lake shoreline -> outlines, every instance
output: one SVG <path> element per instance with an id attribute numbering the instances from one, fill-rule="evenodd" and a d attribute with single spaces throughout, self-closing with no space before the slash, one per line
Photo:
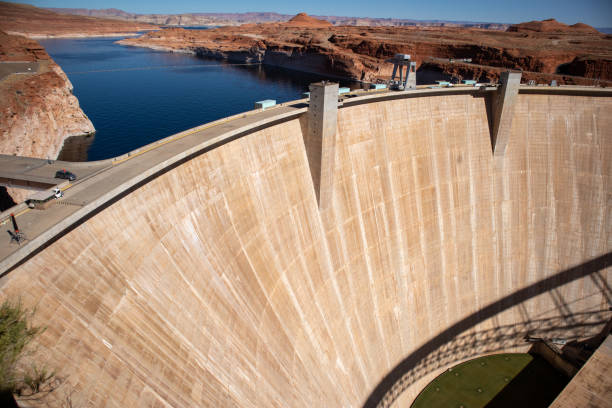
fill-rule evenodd
<path id="1" fill-rule="evenodd" d="M 257 100 L 273 99 L 280 103 L 301 98 L 310 83 L 331 78 L 327 75 L 307 73 L 278 67 L 253 64 L 248 66 L 220 63 L 215 59 L 198 56 L 193 53 L 179 53 L 140 47 L 127 47 L 116 43 L 117 38 L 49 38 L 41 41 L 49 53 L 65 71 L 74 85 L 74 94 L 96 128 L 95 136 L 72 140 L 78 144 L 77 150 L 81 156 L 84 149 L 88 149 L 87 161 L 102 160 L 120 155 L 184 130 L 225 117 L 251 110 Z M 334 78 L 345 86 L 360 87 L 357 83 Z M 82 145 L 80 141 L 91 143 L 89 147 Z"/>

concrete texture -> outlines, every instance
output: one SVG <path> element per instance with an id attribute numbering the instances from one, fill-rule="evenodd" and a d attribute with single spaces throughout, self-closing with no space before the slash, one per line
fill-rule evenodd
<path id="1" fill-rule="evenodd" d="M 242 114 L 223 119 L 182 132 L 112 159 L 85 163 L 72 163 L 69 167 L 79 176 L 95 168 L 103 170 L 92 177 L 81 177 L 70 184 L 69 190 L 63 188 L 65 197 L 44 212 L 30 211 L 22 204 L 18 210 L 10 209 L 0 214 L 0 225 L 7 225 L 10 212 L 16 214 L 21 230 L 25 232 L 29 240 L 23 245 L 0 245 L 0 275 L 5 273 L 54 239 L 65 231 L 119 197 L 154 175 L 171 167 L 191 156 L 199 154 L 220 144 L 226 143 L 243 134 L 255 131 L 260 127 L 266 126 L 299 116 L 307 110 L 296 104 L 254 114 Z M 12 165 L 25 173 L 31 170 L 53 175 L 52 169 L 38 166 L 45 160 L 19 157 Z"/>
<path id="2" fill-rule="evenodd" d="M 608 336 L 606 339 L 551 405 L 551 408 L 565 408 L 584 407 L 582 408 L 609 407 L 612 403 L 612 377 L 609 375 L 612 370 L 612 337 Z"/>
<path id="3" fill-rule="evenodd" d="M 506 153 L 500 158 L 493 158 L 485 97 L 480 92 L 438 91 L 353 100 L 338 111 L 330 205 L 319 210 L 304 144 L 303 119 L 294 116 L 281 123 L 272 122 L 232 141 L 206 149 L 188 137 L 125 162 L 128 180 L 96 188 L 83 182 L 82 193 L 92 191 L 83 208 L 90 206 L 87 217 L 59 229 L 0 278 L 1 297 L 21 297 L 26 306 L 37 306 L 36 320 L 48 327 L 38 341 L 35 359 L 57 370 L 66 383 L 54 396 L 70 393 L 74 406 L 345 406 L 409 404 L 425 384 L 448 366 L 484 353 L 525 350 L 524 335 L 578 339 L 594 335 L 611 316 L 612 189 L 612 97 L 563 95 L 560 91 L 517 95 Z M 146 159 L 151 159 L 156 171 L 146 169 Z M 113 199 L 102 197 L 123 188 Z M 120 165 L 111 174 L 121 177 Z"/>
<path id="4" fill-rule="evenodd" d="M 411 62 L 407 70 L 406 76 L 407 74 L 407 76 L 405 88 L 408 89 L 416 89 L 416 62 Z"/>

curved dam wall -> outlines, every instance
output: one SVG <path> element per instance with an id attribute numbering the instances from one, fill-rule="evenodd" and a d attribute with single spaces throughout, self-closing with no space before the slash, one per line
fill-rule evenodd
<path id="1" fill-rule="evenodd" d="M 0 279 L 2 298 L 21 298 L 25 305 L 37 307 L 36 322 L 48 326 L 39 339 L 34 359 L 56 370 L 65 383 L 52 395 L 57 406 L 69 395 L 74 406 L 292 406 L 349 406 L 412 401 L 424 384 L 449 365 L 482 353 L 525 349 L 524 335 L 578 339 L 594 335 L 610 315 L 612 224 L 612 98 L 580 96 L 518 94 L 508 146 L 503 157 L 493 157 L 485 98 L 468 95 L 433 96 L 383 101 L 345 107 L 339 110 L 330 205 L 319 211 L 303 140 L 307 124 L 304 117 L 266 128 L 206 152 L 167 171 L 98 212 Z"/>

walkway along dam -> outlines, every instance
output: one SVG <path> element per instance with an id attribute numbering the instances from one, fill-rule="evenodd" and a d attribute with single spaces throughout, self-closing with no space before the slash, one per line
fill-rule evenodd
<path id="1" fill-rule="evenodd" d="M 26 306 L 36 307 L 36 323 L 47 326 L 31 358 L 57 371 L 64 383 L 54 396 L 59 407 L 62 393 L 69 393 L 74 406 L 149 407 L 239 406 L 246 407 L 320 407 L 405 406 L 439 373 L 458 362 L 488 353 L 526 350 L 525 336 L 580 340 L 596 334 L 612 316 L 612 93 L 610 89 L 519 86 L 510 75 L 501 87 L 432 89 L 366 94 L 337 103 L 337 84 L 312 84 L 311 99 L 206 125 L 112 161 L 86 164 L 100 169 L 65 191 L 66 196 L 45 210 L 21 211 L 16 218 L 29 239 L 24 245 L 2 243 L 0 297 L 21 299 Z"/>

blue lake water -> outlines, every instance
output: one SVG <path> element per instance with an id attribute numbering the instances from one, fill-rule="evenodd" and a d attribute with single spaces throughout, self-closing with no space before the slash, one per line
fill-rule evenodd
<path id="1" fill-rule="evenodd" d="M 97 133 L 87 151 L 87 160 L 98 160 L 116 156 L 183 130 L 227 116 L 253 109 L 254 102 L 265 99 L 275 99 L 278 103 L 301 98 L 309 84 L 326 78 L 320 76 L 258 65 L 245 66 L 235 65 L 216 60 L 202 59 L 191 55 L 163 52 L 114 44 L 119 38 L 95 38 L 91 39 L 51 39 L 39 41 L 66 73 L 74 86 L 74 91 L 82 108 L 94 124 Z M 348 82 L 341 82 L 341 86 L 350 86 Z"/>

